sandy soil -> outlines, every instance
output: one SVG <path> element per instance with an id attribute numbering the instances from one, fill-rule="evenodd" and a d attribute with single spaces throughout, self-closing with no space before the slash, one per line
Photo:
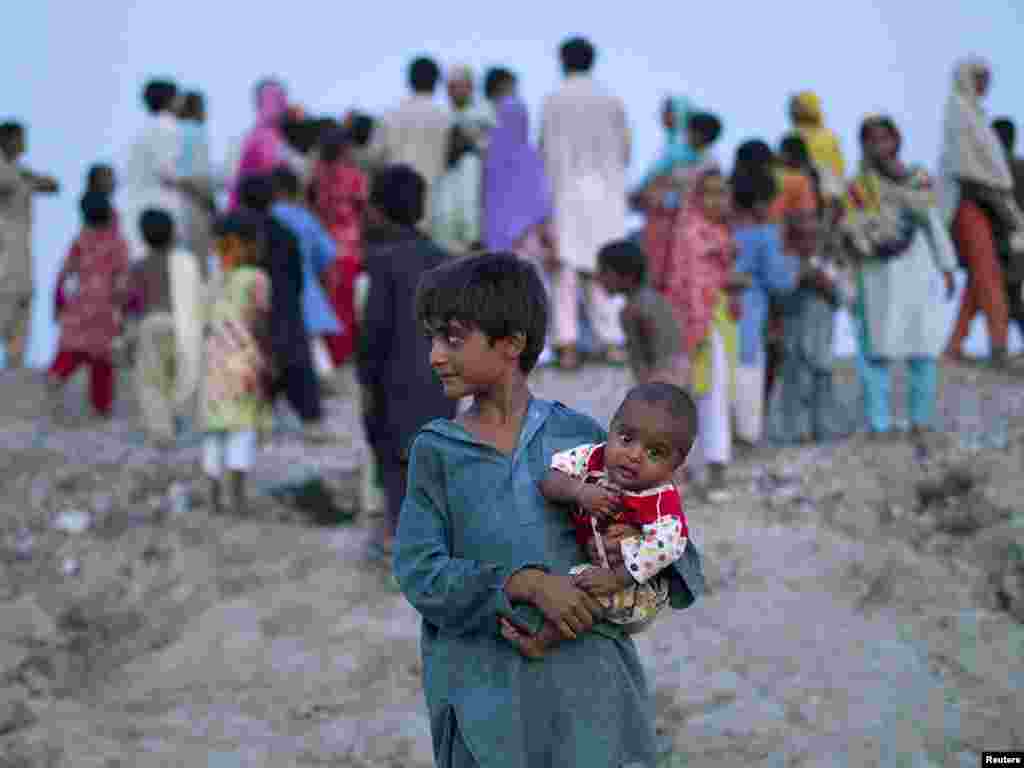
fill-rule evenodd
<path id="1" fill-rule="evenodd" d="M 145 447 L 134 426 L 131 399 L 125 398 L 112 422 L 99 424 L 80 416 L 81 381 L 67 393 L 69 417 L 52 429 L 37 420 L 41 392 L 38 374 L 4 374 L 0 420 L 0 766 L 430 766 L 430 739 L 420 690 L 417 616 L 364 551 L 372 515 L 340 528 L 312 527 L 284 503 L 260 495 L 251 521 L 211 517 L 196 483 L 193 508 L 182 516 L 165 513 L 169 484 L 195 481 L 195 444 L 162 454 Z M 946 430 L 970 428 L 963 404 L 972 392 L 983 394 L 975 410 L 1009 419 L 1007 447 L 966 453 L 955 433 L 934 435 L 925 461 L 902 439 L 871 443 L 860 435 L 838 444 L 758 451 L 732 466 L 733 501 L 713 507 L 690 495 L 687 512 L 708 573 L 710 592 L 691 609 L 666 615 L 637 641 L 653 684 L 666 766 L 741 765 L 786 766 L 974 766 L 982 749 L 1024 748 L 1024 523 L 1019 500 L 1024 490 L 1024 400 L 1019 378 L 948 367 L 943 376 L 941 417 Z M 311 447 L 285 432 L 265 448 L 252 479 L 260 489 L 315 471 L 346 505 L 357 497 L 355 473 L 367 455 L 350 397 L 329 403 L 329 417 L 339 441 L 328 447 Z M 623 369 L 590 367 L 573 376 L 545 370 L 534 375 L 535 392 L 608 419 L 630 382 Z M 78 534 L 59 529 L 76 521 L 68 512 L 87 513 L 88 527 Z M 922 495 L 919 484 L 944 480 L 946 487 Z"/>

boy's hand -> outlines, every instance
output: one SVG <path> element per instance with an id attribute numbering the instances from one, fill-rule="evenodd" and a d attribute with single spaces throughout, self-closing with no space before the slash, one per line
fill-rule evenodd
<path id="1" fill-rule="evenodd" d="M 621 495 L 610 490 L 593 484 L 587 484 L 582 486 L 577 496 L 577 501 L 581 508 L 601 521 L 613 520 L 618 517 L 621 504 Z"/>
<path id="2" fill-rule="evenodd" d="M 632 580 L 623 568 L 620 573 L 619 569 L 614 570 L 598 567 L 591 567 L 572 577 L 573 584 L 594 597 L 609 596 L 618 592 L 627 587 Z"/>
<path id="3" fill-rule="evenodd" d="M 593 597 L 575 586 L 568 577 L 539 573 L 536 577 L 530 600 L 558 630 L 565 639 L 574 639 L 590 630 L 597 618 L 603 615 L 603 609 Z"/>

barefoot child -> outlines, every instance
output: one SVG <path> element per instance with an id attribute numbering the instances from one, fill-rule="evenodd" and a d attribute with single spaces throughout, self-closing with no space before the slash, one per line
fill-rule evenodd
<path id="1" fill-rule="evenodd" d="M 679 491 L 673 482 L 673 474 L 684 461 L 696 437 L 696 406 L 683 389 L 667 383 L 655 382 L 634 387 L 627 395 L 612 420 L 608 442 L 582 445 L 553 455 L 550 469 L 539 487 L 543 496 L 553 503 L 574 505 L 571 515 L 581 549 L 594 538 L 602 563 L 576 565 L 569 571 L 575 585 L 596 596 L 606 612 L 604 618 L 632 633 L 645 629 L 668 602 L 669 582 L 660 573 L 684 554 L 689 534 Z M 558 628 L 548 622 L 534 638 L 523 639 L 507 619 L 502 626 L 507 637 L 518 640 L 529 652 L 539 657 L 562 640 Z M 621 540 L 622 564 L 611 568 L 602 536 L 613 521 L 639 527 L 643 535 Z"/>
<path id="2" fill-rule="evenodd" d="M 680 319 L 684 311 L 674 309 L 667 300 L 647 283 L 647 260 L 641 247 L 630 240 L 612 241 L 598 252 L 598 279 L 610 295 L 626 295 L 627 303 L 619 315 L 626 338 L 630 364 L 637 382 L 662 381 L 684 388 L 688 387 L 688 361 L 682 347 L 683 336 Z"/>
<path id="3" fill-rule="evenodd" d="M 208 310 L 206 337 L 206 368 L 202 402 L 204 428 L 207 435 L 204 443 L 203 468 L 210 480 L 212 506 L 216 515 L 222 512 L 222 477 L 227 469 L 233 512 L 239 516 L 245 515 L 245 475 L 253 466 L 259 431 L 268 432 L 272 426 L 272 408 L 268 390 L 270 352 L 269 347 L 270 285 L 266 271 L 256 266 L 262 262 L 265 222 L 259 215 L 242 209 L 218 222 L 216 248 L 221 261 L 221 278 L 211 292 L 212 305 Z"/>
<path id="4" fill-rule="evenodd" d="M 558 403 L 533 398 L 526 380 L 544 346 L 548 314 L 544 287 L 534 266 L 508 253 L 463 257 L 425 273 L 417 292 L 416 317 L 432 338 L 430 361 L 448 398 L 472 397 L 472 405 L 455 420 L 437 419 L 422 427 L 411 445 L 408 482 L 395 545 L 394 568 L 401 590 L 423 618 L 421 640 L 424 688 L 433 738 L 435 764 L 443 768 L 549 766 L 568 768 L 655 763 L 654 734 L 647 683 L 633 642 L 620 625 L 599 621 L 605 610 L 592 595 L 574 585 L 568 571 L 581 560 L 569 517 L 537 490 L 556 453 L 608 438 L 595 421 Z M 704 589 L 697 552 L 688 542 L 685 556 L 668 567 L 669 601 L 676 609 L 688 607 Z M 510 619 L 520 633 L 536 634 L 547 620 L 567 639 L 538 662 L 525 658 L 519 644 L 502 637 L 502 618 Z"/>

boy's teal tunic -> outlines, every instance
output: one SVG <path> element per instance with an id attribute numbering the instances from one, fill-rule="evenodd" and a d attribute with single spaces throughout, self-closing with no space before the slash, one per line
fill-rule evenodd
<path id="1" fill-rule="evenodd" d="M 592 419 L 551 401 L 530 401 L 515 454 L 508 456 L 480 442 L 455 422 L 435 419 L 422 429 L 412 445 L 407 496 L 402 507 L 394 557 L 395 572 L 404 594 L 423 617 L 421 645 L 425 688 L 437 765 L 450 768 L 453 754 L 465 754 L 460 739 L 482 768 L 599 768 L 654 764 L 653 714 L 643 670 L 632 641 L 611 625 L 601 624 L 576 641 L 566 641 L 541 661 L 527 661 L 499 635 L 499 615 L 510 615 L 536 632 L 544 618 L 531 606 L 511 606 L 503 589 L 508 576 L 526 566 L 539 566 L 562 575 L 585 558 L 578 548 L 566 509 L 547 502 L 537 489 L 554 453 L 585 443 L 604 442 L 607 433 Z M 687 608 L 704 589 L 698 551 L 689 543 L 684 558 L 672 568 L 671 602 L 674 608 Z"/>

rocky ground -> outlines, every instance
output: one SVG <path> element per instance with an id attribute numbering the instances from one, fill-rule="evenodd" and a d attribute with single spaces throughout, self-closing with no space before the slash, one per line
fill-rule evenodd
<path id="1" fill-rule="evenodd" d="M 421 696 L 417 616 L 364 551 L 372 515 L 345 522 L 358 506 L 356 471 L 367 458 L 353 404 L 345 391 L 328 405 L 337 445 L 310 447 L 285 430 L 265 448 L 254 473 L 254 517 L 246 521 L 210 516 L 195 470 L 195 440 L 163 454 L 147 449 L 135 429 L 129 397 L 109 424 L 80 417 L 81 383 L 68 392 L 69 417 L 51 430 L 39 426 L 40 376 L 4 373 L 0 418 L 0 766 L 430 766 L 430 739 Z M 752 453 L 732 466 L 733 501 L 710 507 L 690 493 L 687 514 L 708 575 L 710 593 L 689 610 L 665 615 L 637 642 L 653 683 L 666 766 L 977 766 L 982 749 L 1024 748 L 1024 400 L 1020 379 L 963 368 L 946 368 L 941 395 L 945 432 L 931 436 L 927 457 L 899 438 L 876 443 L 858 435 L 843 443 Z M 590 367 L 572 376 L 545 369 L 535 374 L 534 390 L 607 420 L 630 382 L 623 369 Z M 270 490 L 318 477 L 333 504 L 333 526 L 317 525 L 293 498 Z M 190 494 L 190 510 L 175 515 L 167 491 L 176 481 Z"/>

